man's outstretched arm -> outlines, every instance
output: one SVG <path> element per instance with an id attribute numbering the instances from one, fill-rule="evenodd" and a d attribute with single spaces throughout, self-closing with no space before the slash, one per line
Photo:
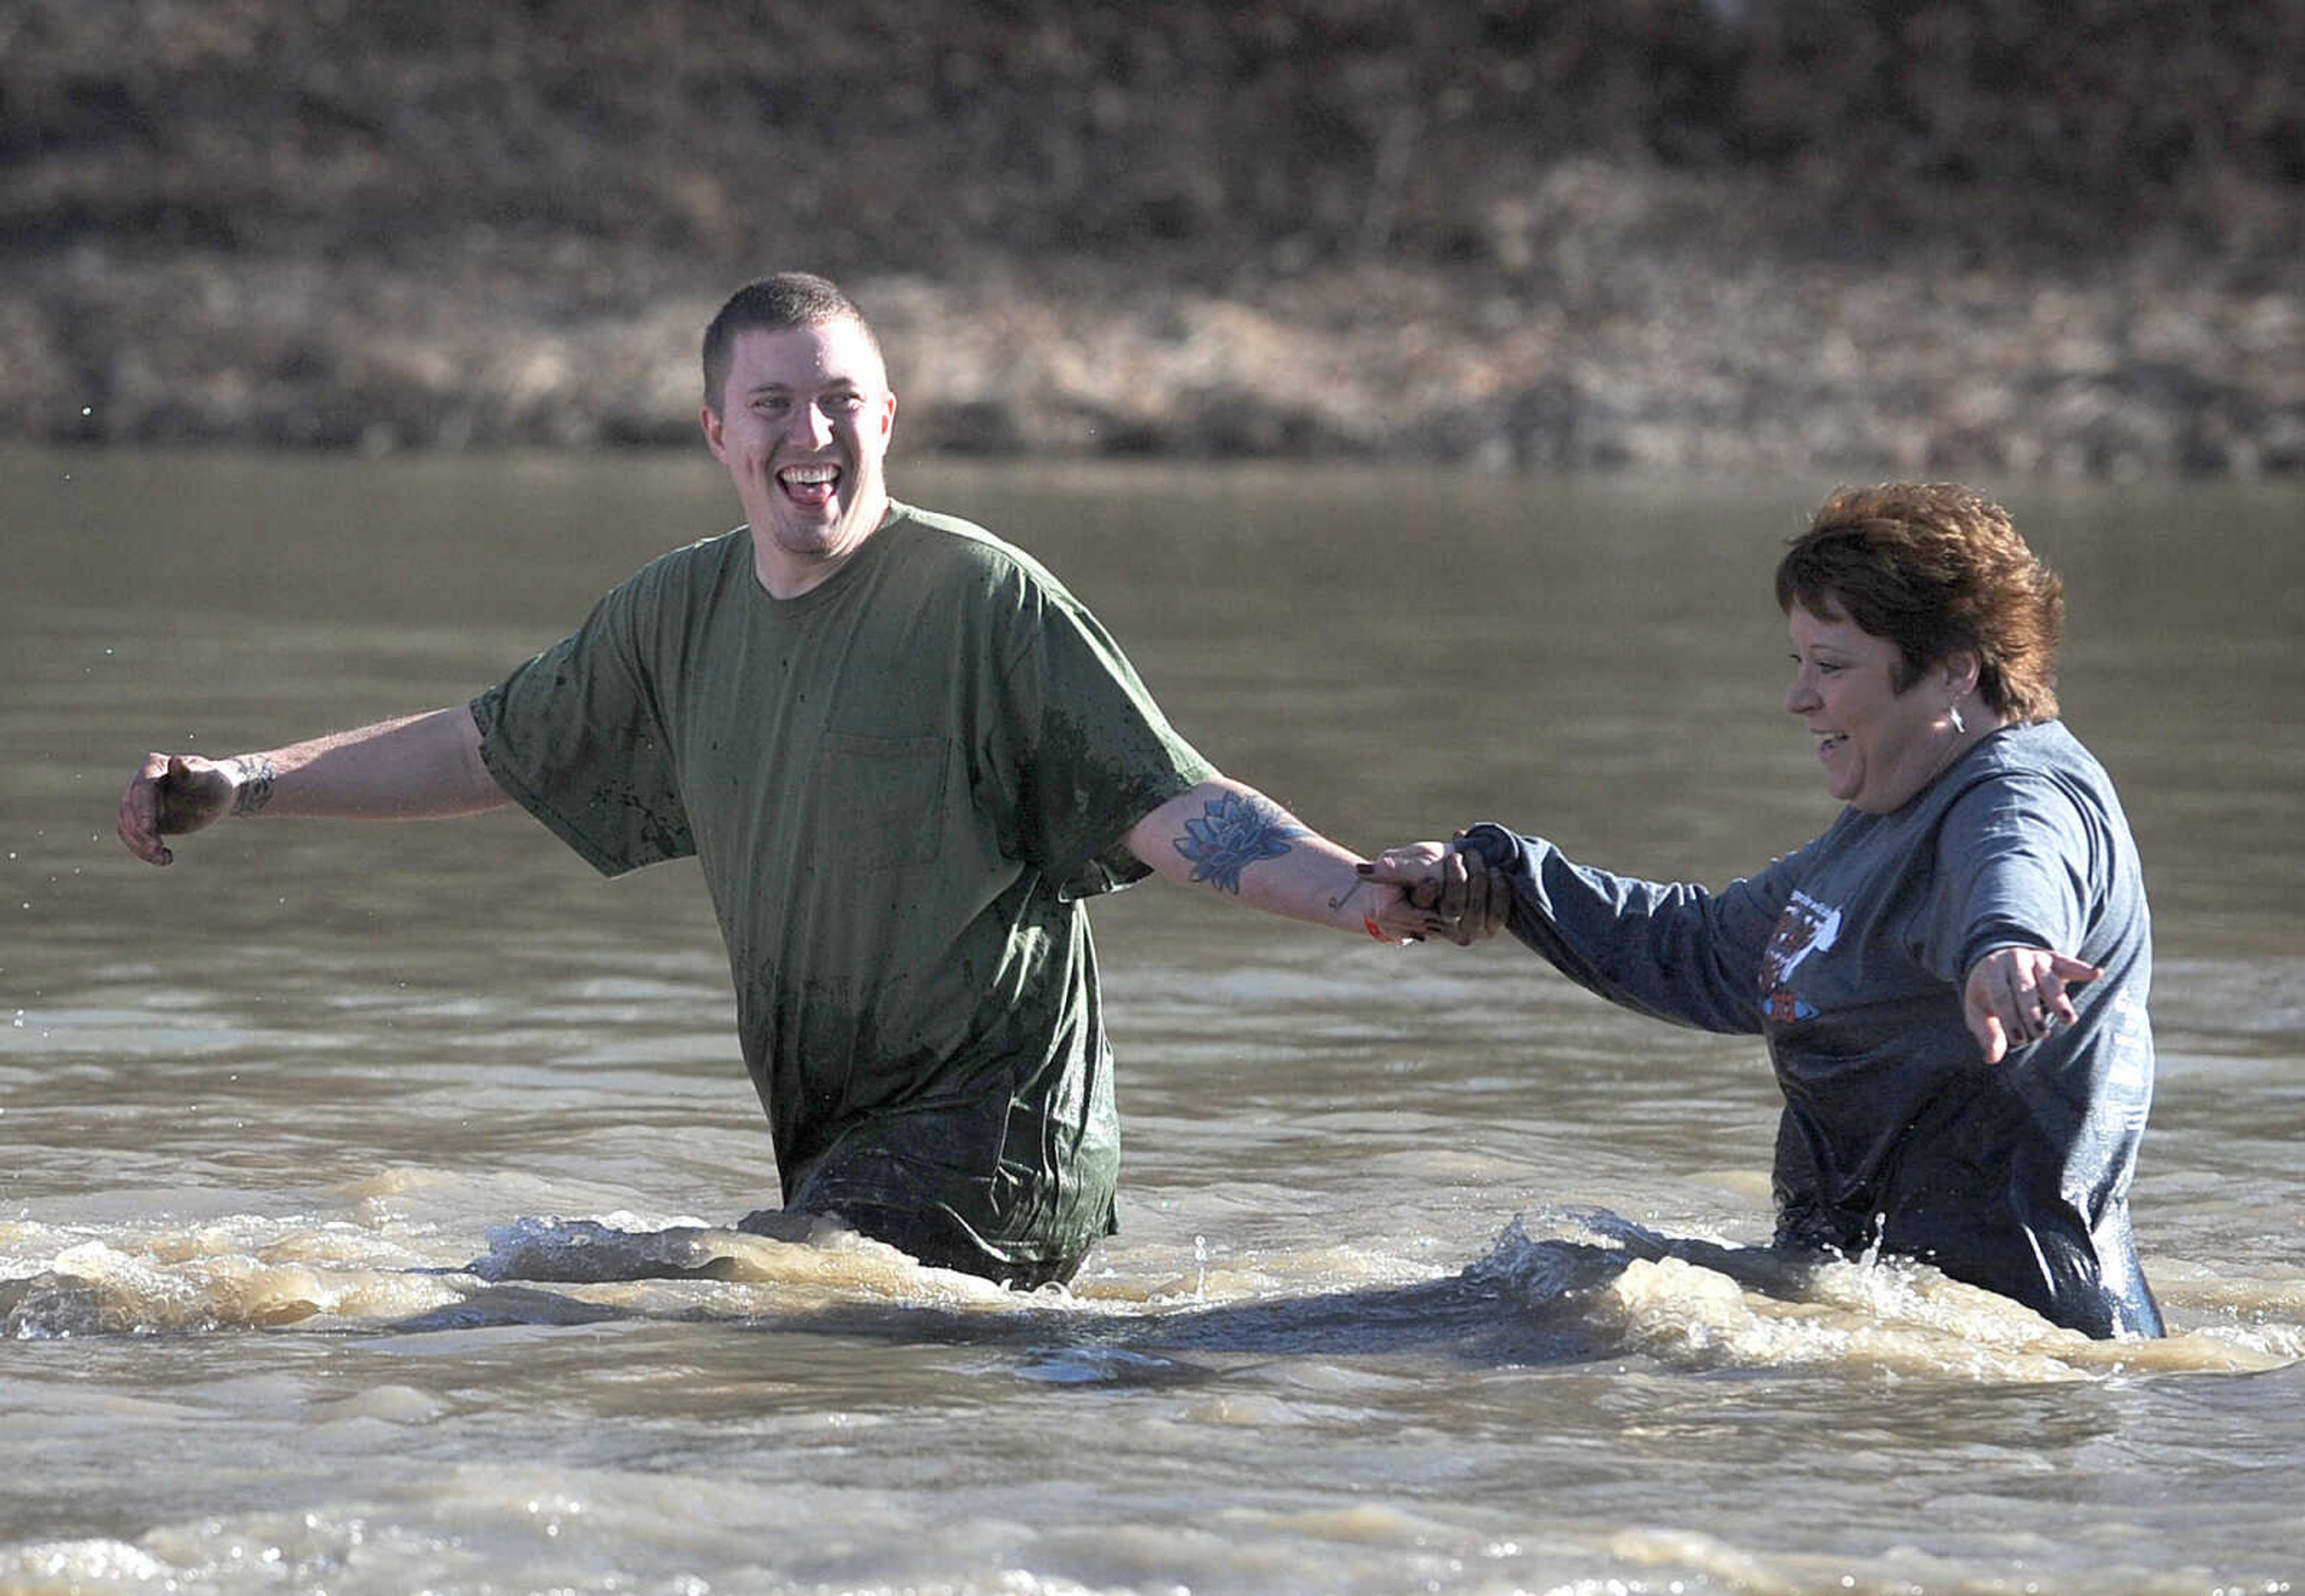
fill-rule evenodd
<path id="1" fill-rule="evenodd" d="M 161 838 L 201 829 L 231 814 L 373 819 L 434 819 L 479 812 L 509 801 L 481 760 L 479 731 L 468 709 L 461 705 L 334 734 L 268 751 L 242 754 L 219 761 L 184 754 L 149 753 L 122 794 L 118 834 L 131 852 L 154 865 L 166 865 L 174 856 Z"/>
<path id="2" fill-rule="evenodd" d="M 1135 855 L 1161 876 L 1289 918 L 1393 940 L 1436 936 L 1464 944 L 1494 934 L 1496 928 L 1482 904 L 1454 923 L 1409 904 L 1399 884 L 1373 880 L 1361 873 L 1362 858 L 1312 829 L 1260 792 L 1221 775 L 1202 783 L 1145 815 L 1124 839 Z"/>

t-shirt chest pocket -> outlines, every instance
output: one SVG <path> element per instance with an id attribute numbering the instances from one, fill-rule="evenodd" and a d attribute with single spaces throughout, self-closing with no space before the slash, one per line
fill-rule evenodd
<path id="1" fill-rule="evenodd" d="M 827 731 L 823 735 L 821 758 L 823 814 L 849 850 L 856 869 L 871 872 L 932 862 L 941 852 L 944 826 L 943 810 L 948 761 L 947 739 L 933 735 L 886 737 Z"/>

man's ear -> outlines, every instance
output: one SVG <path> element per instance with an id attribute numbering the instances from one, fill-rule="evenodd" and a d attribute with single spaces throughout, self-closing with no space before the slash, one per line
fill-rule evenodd
<path id="1" fill-rule="evenodd" d="M 700 424 L 709 448 L 716 459 L 725 462 L 724 428 L 722 419 L 712 407 L 707 405 L 700 409 L 699 415 Z"/>

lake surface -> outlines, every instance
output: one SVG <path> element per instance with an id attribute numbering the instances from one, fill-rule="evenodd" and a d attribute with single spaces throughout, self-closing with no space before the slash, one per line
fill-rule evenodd
<path id="1" fill-rule="evenodd" d="M 365 461 L 0 454 L 0 1591 L 1155 1592 L 2280 1592 L 2305 1575 L 2305 492 L 2264 488 L 1996 488 L 2069 583 L 2066 717 L 2118 779 L 2147 860 L 2156 919 L 2160 1089 L 2134 1199 L 2141 1249 L 2175 1334 L 2165 1344 L 2092 1344 L 1922 1269 L 1850 1265 L 1783 1297 L 1692 1244 L 1765 1241 L 1775 1096 L 1758 1044 L 1657 1026 L 1578 993 L 1515 947 L 1382 948 L 1143 885 L 1095 907 L 1127 1137 L 1120 1222 L 1070 1294 L 1008 1295 L 835 1235 L 791 1245 L 725 1229 L 776 1193 L 765 1125 L 735 1051 L 727 970 L 693 866 L 605 883 L 517 811 L 425 827 L 229 822 L 150 870 L 112 837 L 117 791 L 147 747 L 224 754 L 464 699 L 578 622 L 599 592 L 656 552 L 730 525 L 734 497 L 705 456 Z M 984 465 L 897 461 L 898 496 L 981 520 L 1044 558 L 1112 627 L 1178 726 L 1220 764 L 1364 851 L 1495 817 L 1613 869 L 1720 884 L 1816 834 L 1831 818 L 1808 739 L 1781 709 L 1787 649 L 1768 573 L 1830 481 L 1665 485 L 1361 471 Z"/>

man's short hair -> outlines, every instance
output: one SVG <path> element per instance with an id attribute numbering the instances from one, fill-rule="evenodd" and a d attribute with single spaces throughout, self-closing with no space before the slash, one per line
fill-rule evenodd
<path id="1" fill-rule="evenodd" d="M 844 318 L 855 324 L 879 357 L 880 352 L 877 335 L 856 306 L 838 286 L 825 277 L 804 272 L 783 272 L 746 284 L 727 301 L 707 328 L 702 340 L 702 357 L 705 404 L 715 415 L 721 413 L 736 338 L 746 330 L 781 332 Z"/>

